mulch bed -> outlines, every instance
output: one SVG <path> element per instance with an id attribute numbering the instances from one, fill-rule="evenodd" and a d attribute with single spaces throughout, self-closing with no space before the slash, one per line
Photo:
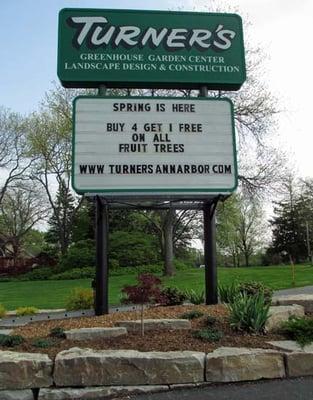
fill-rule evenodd
<path id="1" fill-rule="evenodd" d="M 202 311 L 206 316 L 192 320 L 192 330 L 147 331 L 144 337 L 136 333 L 129 333 L 128 335 L 111 339 L 105 339 L 89 341 L 73 341 L 62 339 L 54 339 L 54 344 L 47 348 L 40 348 L 33 346 L 32 342 L 37 338 L 49 338 L 50 330 L 56 327 L 61 327 L 65 330 L 87 327 L 113 327 L 116 321 L 140 319 L 139 312 L 119 312 L 103 316 L 75 318 L 71 319 L 36 322 L 15 329 L 13 334 L 20 335 L 26 339 L 24 343 L 13 348 L 5 348 L 0 346 L 0 350 L 5 350 L 46 353 L 52 358 L 61 351 L 73 347 L 100 349 L 131 349 L 143 351 L 179 351 L 188 350 L 206 352 L 211 352 L 215 349 L 222 346 L 233 347 L 272 348 L 266 341 L 281 340 L 282 336 L 273 334 L 261 335 L 249 335 L 232 331 L 229 326 L 227 309 L 223 305 L 209 306 L 200 305 L 195 306 L 153 307 L 145 310 L 144 317 L 156 319 L 163 318 L 179 318 L 182 314 L 192 310 Z M 217 321 L 215 325 L 216 329 L 223 331 L 224 337 L 217 342 L 205 342 L 193 337 L 193 331 L 200 329 L 205 327 L 205 320 L 208 315 L 216 317 Z"/>

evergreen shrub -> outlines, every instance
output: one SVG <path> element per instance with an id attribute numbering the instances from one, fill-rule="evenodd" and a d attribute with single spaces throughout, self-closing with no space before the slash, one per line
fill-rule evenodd
<path id="1" fill-rule="evenodd" d="M 174 287 L 166 287 L 161 291 L 162 301 L 162 305 L 169 306 L 180 305 L 186 300 L 186 296 L 184 292 L 180 291 L 178 288 Z"/>

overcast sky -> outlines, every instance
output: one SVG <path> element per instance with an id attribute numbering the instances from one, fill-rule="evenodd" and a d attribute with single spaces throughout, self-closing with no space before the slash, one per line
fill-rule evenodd
<path id="1" fill-rule="evenodd" d="M 279 99 L 279 109 L 284 110 L 279 116 L 279 125 L 276 133 L 277 141 L 289 151 L 291 161 L 297 166 L 299 176 L 313 176 L 312 147 L 313 143 L 312 137 L 313 55 L 313 36 L 312 32 L 313 18 L 313 0 L 301 0 L 297 2 L 293 0 L 234 0 L 230 3 L 238 6 L 238 11 L 243 17 L 244 24 L 249 20 L 250 41 L 260 44 L 268 58 L 265 62 L 266 72 L 262 78 L 270 87 L 275 96 Z M 0 35 L 1 39 L 0 86 L 0 105 L 22 113 L 27 113 L 35 109 L 46 91 L 52 87 L 52 81 L 59 81 L 56 74 L 57 32 L 58 11 L 65 7 L 108 8 L 123 8 L 171 10 L 179 9 L 183 10 L 210 11 L 210 0 L 156 0 L 145 1 L 133 0 L 93 0 L 0 0 L 1 12 Z"/>

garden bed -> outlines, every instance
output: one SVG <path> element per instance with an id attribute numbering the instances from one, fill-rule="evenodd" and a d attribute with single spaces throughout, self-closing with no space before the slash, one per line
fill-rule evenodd
<path id="1" fill-rule="evenodd" d="M 46 353 L 52 358 L 61 351 L 73 347 L 100 349 L 131 349 L 143 351 L 181 351 L 188 350 L 204 352 L 208 353 L 222 346 L 235 347 L 266 348 L 274 348 L 266 342 L 284 339 L 281 335 L 272 334 L 262 335 L 252 335 L 235 332 L 230 328 L 228 321 L 228 312 L 225 306 L 221 305 L 211 306 L 198 305 L 193 306 L 152 307 L 145 310 L 144 317 L 153 319 L 168 318 L 181 318 L 182 314 L 194 310 L 202 312 L 205 316 L 191 320 L 192 326 L 191 330 L 159 331 L 148 331 L 143 338 L 138 333 L 132 333 L 117 338 L 88 341 L 73 341 L 49 337 L 52 328 L 60 327 L 66 330 L 90 327 L 113 327 L 117 321 L 139 319 L 139 312 L 119 312 L 107 315 L 95 317 L 86 317 L 63 320 L 58 320 L 32 323 L 14 330 L 13 334 L 23 336 L 25 342 L 13 348 L 0 347 L 1 350 L 10 350 L 22 352 L 35 352 Z M 206 342 L 192 336 L 194 332 L 205 327 L 207 316 L 211 316 L 217 318 L 213 328 L 224 333 L 220 340 L 213 342 Z M 37 347 L 32 344 L 38 338 L 54 341 L 47 347 Z"/>

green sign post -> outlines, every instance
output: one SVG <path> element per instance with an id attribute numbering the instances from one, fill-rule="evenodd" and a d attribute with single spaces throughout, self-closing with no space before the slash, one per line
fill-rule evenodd
<path id="1" fill-rule="evenodd" d="M 241 17 L 234 14 L 127 10 L 71 9 L 62 9 L 59 16 L 58 77 L 64 87 L 97 87 L 101 84 L 111 87 L 178 88 L 191 88 L 198 89 L 205 86 L 211 89 L 238 90 L 244 82 L 246 77 Z"/>

